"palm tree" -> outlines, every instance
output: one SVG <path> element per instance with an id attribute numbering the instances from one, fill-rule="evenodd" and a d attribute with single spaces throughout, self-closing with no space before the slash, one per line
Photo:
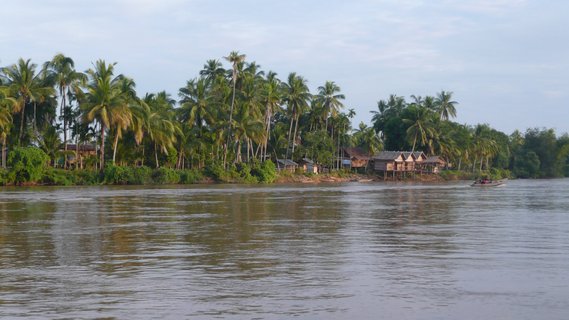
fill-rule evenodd
<path id="1" fill-rule="evenodd" d="M 54 88 L 46 84 L 45 69 L 36 73 L 37 65 L 30 62 L 30 59 L 27 60 L 19 59 L 17 64 L 2 69 L 3 74 L 8 81 L 7 87 L 9 96 L 15 99 L 16 103 L 12 111 L 20 114 L 20 126 L 18 140 L 18 145 L 20 145 L 24 134 L 24 128 L 26 115 L 25 112 L 27 104 L 33 103 L 34 109 L 34 115 L 33 122 L 35 131 L 35 111 L 37 103 L 42 101 L 47 97 L 54 94 Z"/>
<path id="2" fill-rule="evenodd" d="M 158 111 L 152 111 L 148 120 L 148 130 L 149 136 L 154 145 L 155 160 L 156 168 L 159 168 L 158 154 L 158 150 L 162 151 L 163 153 L 168 154 L 168 150 L 173 149 L 177 140 L 176 136 L 182 133 L 178 123 L 166 117 Z"/>
<path id="3" fill-rule="evenodd" d="M 224 70 L 220 61 L 215 59 L 209 59 L 211 60 L 207 60 L 203 67 L 203 69 L 199 72 L 200 76 L 204 77 L 208 83 L 212 82 L 215 78 L 219 76 L 223 76 L 225 73 L 225 68 Z"/>
<path id="4" fill-rule="evenodd" d="M 49 156 L 51 165 L 54 169 L 57 165 L 57 159 L 61 153 L 61 149 L 64 145 L 60 138 L 60 133 L 55 127 L 51 126 L 46 129 L 38 138 L 37 142 L 40 148 Z"/>
<path id="5" fill-rule="evenodd" d="M 315 98 L 321 105 L 323 113 L 323 116 L 325 120 L 326 128 L 328 127 L 328 118 L 330 115 L 334 117 L 338 114 L 340 109 L 344 107 L 341 101 L 345 99 L 344 95 L 339 93 L 341 88 L 332 81 L 326 81 L 324 86 L 318 87 L 318 93 Z"/>
<path id="6" fill-rule="evenodd" d="M 95 64 L 93 69 L 89 69 L 87 72 L 89 79 L 87 86 L 86 100 L 81 106 L 85 116 L 85 120 L 89 122 L 96 120 L 100 126 L 100 169 L 104 170 L 105 140 L 105 131 L 116 122 L 112 122 L 113 114 L 114 109 L 118 109 L 118 113 L 126 120 L 128 117 L 121 114 L 123 112 L 124 100 L 122 96 L 121 83 L 122 75 L 114 76 L 114 67 L 117 63 L 108 64 L 102 60 L 98 60 Z"/>
<path id="7" fill-rule="evenodd" d="M 275 113 L 281 109 L 282 97 L 282 86 L 280 80 L 276 76 L 278 75 L 275 73 L 270 71 L 267 75 L 266 80 L 263 84 L 262 91 L 262 102 L 264 105 L 264 117 L 265 139 L 263 143 L 262 159 L 266 161 L 267 157 L 268 142 L 270 139 L 272 118 Z"/>
<path id="8" fill-rule="evenodd" d="M 239 65 L 243 63 L 247 55 L 241 54 L 237 51 L 233 51 L 226 57 L 223 58 L 232 63 L 232 78 L 233 90 L 230 111 L 229 116 L 227 144 L 229 144 L 231 134 L 231 130 L 235 100 L 236 92 L 236 88 L 238 73 L 238 69 Z M 224 156 L 224 167 L 226 163 L 227 148 L 226 148 Z"/>
<path id="9" fill-rule="evenodd" d="M 289 137 L 290 141 L 289 145 L 292 145 L 292 150 L 291 155 L 294 154 L 295 145 L 300 115 L 308 108 L 311 97 L 306 80 L 302 77 L 293 72 L 289 74 L 287 83 L 284 84 L 284 101 L 287 105 L 287 109 L 290 119 Z M 293 122 L 296 122 L 293 136 L 292 133 Z M 286 157 L 288 158 L 288 146 Z"/>
<path id="10" fill-rule="evenodd" d="M 440 120 L 447 120 L 451 117 L 456 118 L 456 110 L 455 105 L 458 104 L 457 102 L 452 100 L 452 92 L 441 91 L 437 96 L 434 101 L 438 111 L 440 115 Z"/>
<path id="11" fill-rule="evenodd" d="M 185 87 L 179 89 L 179 93 L 181 109 L 180 109 L 182 120 L 193 126 L 199 127 L 200 131 L 205 123 L 212 123 L 212 116 L 210 108 L 210 101 L 207 83 L 205 77 L 188 81 Z"/>
<path id="12" fill-rule="evenodd" d="M 131 106 L 138 103 L 139 99 L 136 95 L 135 84 L 132 79 L 125 77 L 121 77 L 118 82 L 120 93 L 119 91 L 120 96 L 119 103 L 110 109 L 110 127 L 114 132 L 113 155 L 113 163 L 115 165 L 118 141 L 122 136 L 123 131 L 130 127 L 132 123 L 132 111 Z"/>
<path id="13" fill-rule="evenodd" d="M 12 109 L 17 103 L 15 99 L 7 97 L 5 93 L 6 89 L 0 87 L 0 139 L 2 144 L 1 159 L 2 164 L 2 168 L 6 168 L 6 141 L 12 125 Z"/>
<path id="14" fill-rule="evenodd" d="M 425 145 L 427 142 L 427 137 L 433 133 L 432 119 L 432 115 L 428 109 L 424 107 L 413 106 L 409 108 L 410 113 L 408 118 L 402 119 L 405 124 L 409 125 L 408 129 L 406 130 L 408 138 L 413 141 L 412 152 L 416 151 L 415 150 L 416 145 L 418 138 L 422 145 Z"/>
<path id="15" fill-rule="evenodd" d="M 57 54 L 51 61 L 47 62 L 44 67 L 51 70 L 54 76 L 55 83 L 59 93 L 60 103 L 60 117 L 63 121 L 64 150 L 67 151 L 67 144 L 68 140 L 67 135 L 69 121 L 72 120 L 71 110 L 67 107 L 67 98 L 72 96 L 75 93 L 80 91 L 79 84 L 86 79 L 85 74 L 75 71 L 74 66 L 74 62 L 71 58 L 61 54 Z M 67 167 L 67 162 L 66 160 L 63 167 Z"/>

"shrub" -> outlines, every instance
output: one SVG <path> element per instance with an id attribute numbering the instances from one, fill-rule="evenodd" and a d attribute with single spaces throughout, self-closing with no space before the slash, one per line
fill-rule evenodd
<path id="1" fill-rule="evenodd" d="M 240 176 L 235 165 L 230 165 L 227 169 L 224 169 L 222 164 L 218 163 L 211 163 L 206 166 L 205 170 L 205 174 L 210 177 L 216 181 L 221 182 L 235 182 Z"/>
<path id="2" fill-rule="evenodd" d="M 20 184 L 28 182 L 34 183 L 39 181 L 42 177 L 48 165 L 49 158 L 45 152 L 35 147 L 15 147 L 9 154 L 7 164 L 11 169 L 8 174 L 8 180 L 16 184 Z"/>
<path id="3" fill-rule="evenodd" d="M 134 180 L 133 175 L 133 171 L 131 167 L 127 167 L 112 165 L 107 165 L 104 170 L 104 183 L 107 184 L 125 185 Z"/>
<path id="4" fill-rule="evenodd" d="M 152 176 L 153 172 L 151 168 L 145 166 L 141 166 L 139 167 L 135 167 L 131 169 L 132 171 L 132 176 L 130 181 L 129 179 L 129 184 L 144 185 L 153 183 L 153 179 Z"/>
<path id="5" fill-rule="evenodd" d="M 180 182 L 180 177 L 179 173 L 175 170 L 170 168 L 164 167 L 156 169 L 152 172 L 152 180 L 157 184 L 176 184 Z"/>
<path id="6" fill-rule="evenodd" d="M 75 176 L 75 183 L 78 185 L 95 185 L 100 183 L 102 179 L 100 172 L 99 172 L 95 170 L 75 170 L 77 171 L 72 171 Z"/>
<path id="7" fill-rule="evenodd" d="M 264 183 L 273 183 L 276 179 L 278 175 L 275 164 L 272 161 L 268 160 L 262 163 L 254 162 L 252 169 L 252 174 L 257 177 L 259 182 Z"/>
<path id="8" fill-rule="evenodd" d="M 67 186 L 76 184 L 76 177 L 73 172 L 60 169 L 48 168 L 44 173 L 41 181 L 43 184 L 54 185 L 62 185 Z"/>
<path id="9" fill-rule="evenodd" d="M 245 163 L 239 163 L 237 167 L 238 176 L 238 180 L 241 182 L 250 183 L 257 183 L 258 181 L 257 177 L 253 176 L 251 173 L 251 166 Z"/>
<path id="10" fill-rule="evenodd" d="M 5 185 L 9 184 L 8 177 L 8 171 L 6 169 L 2 168 L 0 168 L 0 185 L 6 186 Z"/>
<path id="11" fill-rule="evenodd" d="M 201 171 L 196 169 L 188 169 L 180 172 L 180 183 L 185 184 L 192 184 L 197 183 L 203 180 L 203 175 Z"/>

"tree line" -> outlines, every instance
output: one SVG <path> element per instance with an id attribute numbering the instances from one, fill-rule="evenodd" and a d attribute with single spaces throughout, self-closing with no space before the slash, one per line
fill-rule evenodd
<path id="1" fill-rule="evenodd" d="M 394 95 L 379 101 L 371 116 L 371 126 L 361 123 L 354 129 L 350 123 L 356 112 L 344 106 L 345 95 L 334 81 L 327 81 L 310 93 L 307 80 L 293 71 L 282 79 L 272 71 L 264 71 L 255 61 L 249 62 L 244 54 L 234 51 L 224 58 L 207 60 L 197 76 L 190 79 L 177 91 L 177 98 L 164 91 L 139 95 L 133 79 L 116 71 L 117 64 L 98 59 L 90 69 L 83 72 L 76 70 L 73 59 L 60 53 L 41 65 L 22 59 L 0 69 L 0 141 L 2 145 L 2 167 L 7 167 L 6 150 L 30 146 L 41 149 L 48 157 L 51 166 L 66 169 L 85 169 L 101 171 L 108 165 L 202 170 L 212 166 L 228 169 L 244 163 L 261 163 L 267 160 L 309 158 L 326 167 L 340 169 L 343 147 L 357 146 L 372 156 L 381 150 L 422 151 L 429 155 L 440 155 L 456 170 L 476 172 L 492 169 L 506 170 L 519 177 L 556 177 L 568 175 L 569 138 L 566 134 L 558 138 L 552 129 L 531 129 L 523 134 L 517 131 L 509 136 L 484 124 L 469 126 L 453 122 L 458 104 L 447 90 L 430 97 L 411 96 L 409 102 L 403 97 Z M 96 155 L 73 163 L 68 160 L 75 151 L 70 146 L 96 145 Z"/>

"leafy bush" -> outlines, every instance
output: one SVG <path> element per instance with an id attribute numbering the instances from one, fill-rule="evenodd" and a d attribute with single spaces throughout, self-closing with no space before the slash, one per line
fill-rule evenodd
<path id="1" fill-rule="evenodd" d="M 479 173 L 474 173 L 465 171 L 451 170 L 442 170 L 439 174 L 439 176 L 443 179 L 448 181 L 455 180 L 473 180 L 479 177 Z"/>
<path id="2" fill-rule="evenodd" d="M 28 182 L 34 183 L 39 181 L 42 177 L 48 165 L 49 157 L 42 150 L 35 147 L 15 147 L 9 154 L 7 164 L 11 169 L 8 174 L 8 180 L 16 184 L 20 184 Z"/>
<path id="3" fill-rule="evenodd" d="M 66 186 L 71 185 L 76 185 L 76 177 L 73 172 L 60 169 L 48 168 L 44 173 L 41 181 L 43 184 L 54 185 L 62 185 Z"/>
<path id="4" fill-rule="evenodd" d="M 205 174 L 210 177 L 216 181 L 221 182 L 234 182 L 239 179 L 239 174 L 235 165 L 230 165 L 227 170 L 222 167 L 224 166 L 220 163 L 211 163 L 206 166 L 205 170 Z"/>
<path id="5" fill-rule="evenodd" d="M 153 172 L 151 168 L 144 166 L 139 166 L 141 167 L 137 167 L 131 168 L 132 174 L 131 180 L 129 180 L 129 184 L 144 185 L 153 183 L 153 179 L 152 176 Z"/>
<path id="6" fill-rule="evenodd" d="M 236 166 L 238 174 L 238 179 L 240 182 L 249 183 L 258 183 L 258 181 L 257 177 L 253 176 L 251 173 L 251 166 L 245 163 L 240 163 Z"/>
<path id="7" fill-rule="evenodd" d="M 276 179 L 278 175 L 275 164 L 272 161 L 268 160 L 262 163 L 254 162 L 252 168 L 252 174 L 257 177 L 259 182 L 264 183 L 273 183 Z"/>
<path id="8" fill-rule="evenodd" d="M 72 171 L 75 176 L 75 183 L 78 185 L 95 185 L 100 183 L 101 181 L 101 175 L 98 171 L 94 170 L 75 170 L 77 171 Z"/>
<path id="9" fill-rule="evenodd" d="M 192 184 L 197 183 L 203 180 L 203 176 L 202 172 L 196 169 L 189 169 L 187 170 L 182 170 L 180 173 L 180 183 L 185 184 Z"/>
<path id="10" fill-rule="evenodd" d="M 107 184 L 124 185 L 129 183 L 134 180 L 133 171 L 131 167 L 127 167 L 112 165 L 107 165 L 104 170 L 104 183 Z"/>
<path id="11" fill-rule="evenodd" d="M 0 168 L 0 185 L 5 185 L 9 184 L 8 177 L 8 171 L 6 169 L 2 168 Z"/>
<path id="12" fill-rule="evenodd" d="M 155 184 L 176 184 L 180 182 L 180 177 L 179 173 L 175 170 L 170 168 L 164 167 L 156 169 L 152 172 L 152 178 Z"/>

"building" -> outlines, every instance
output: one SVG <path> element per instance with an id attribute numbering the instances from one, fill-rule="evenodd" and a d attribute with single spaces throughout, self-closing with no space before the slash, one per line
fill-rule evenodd
<path id="1" fill-rule="evenodd" d="M 343 165 L 345 162 L 345 166 L 351 168 L 356 168 L 354 169 L 363 168 L 363 169 L 367 168 L 370 160 L 370 155 L 361 148 L 355 147 L 347 147 L 343 149 Z"/>
<path id="2" fill-rule="evenodd" d="M 306 158 L 304 158 L 298 162 L 298 165 L 302 168 L 305 173 L 309 173 L 318 174 L 319 172 L 319 166 L 312 161 L 313 160 Z"/>
<path id="3" fill-rule="evenodd" d="M 383 151 L 372 158 L 374 170 L 383 173 L 385 180 L 389 177 L 394 178 L 404 176 L 408 174 L 423 173 L 439 173 L 441 168 L 445 166 L 446 162 L 438 156 L 427 157 L 423 152 L 390 151 Z"/>
<path id="4" fill-rule="evenodd" d="M 277 163 L 276 163 L 278 172 L 279 171 L 283 171 L 296 172 L 294 171 L 298 168 L 298 164 L 295 162 L 289 159 L 277 159 Z"/>

